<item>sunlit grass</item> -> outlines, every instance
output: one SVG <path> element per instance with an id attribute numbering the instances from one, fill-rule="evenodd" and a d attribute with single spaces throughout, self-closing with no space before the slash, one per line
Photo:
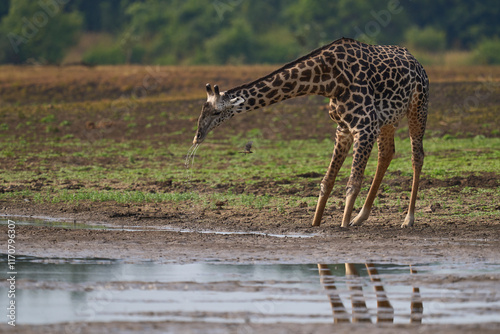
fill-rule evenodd
<path id="1" fill-rule="evenodd" d="M 296 180 L 298 175 L 312 172 L 324 175 L 330 162 L 333 142 L 326 140 L 322 141 L 310 140 L 272 141 L 262 139 L 254 143 L 254 154 L 240 154 L 239 148 L 224 142 L 202 146 L 198 152 L 191 170 L 186 170 L 183 162 L 186 149 L 183 145 L 173 144 L 165 148 L 152 148 L 147 141 L 132 141 L 125 143 L 111 143 L 107 140 L 97 141 L 91 146 L 76 144 L 72 141 L 66 143 L 58 142 L 34 143 L 21 145 L 2 143 L 0 147 L 0 157 L 21 162 L 34 161 L 37 169 L 47 168 L 45 177 L 56 180 L 91 181 L 98 183 L 109 181 L 124 183 L 172 179 L 178 182 L 188 181 L 191 177 L 204 180 L 208 183 L 228 183 L 238 181 L 243 181 L 249 184 L 265 179 L 272 180 Z M 475 137 L 460 139 L 431 138 L 425 141 L 424 146 L 426 153 L 423 173 L 430 177 L 443 178 L 473 173 L 496 172 L 500 169 L 500 138 Z M 411 147 L 409 139 L 396 139 L 396 155 L 387 171 L 398 171 L 407 176 L 412 176 L 411 155 Z M 21 182 L 34 175 L 26 170 L 12 170 L 3 177 L 9 182 Z M 376 146 L 371 154 L 365 174 L 368 178 L 374 175 L 377 163 L 377 151 Z M 349 155 L 339 173 L 338 179 L 348 177 L 353 158 Z"/>

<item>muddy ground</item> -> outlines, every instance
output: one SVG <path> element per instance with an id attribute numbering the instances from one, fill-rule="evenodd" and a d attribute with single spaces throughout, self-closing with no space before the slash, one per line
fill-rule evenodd
<path id="1" fill-rule="evenodd" d="M 144 231 L 70 229 L 32 226 L 17 226 L 16 231 L 17 254 L 45 257 L 93 257 L 184 263 L 202 261 L 215 261 L 233 263 L 330 263 L 375 261 L 403 263 L 456 262 L 474 263 L 480 261 L 498 263 L 500 259 L 500 219 L 498 215 L 481 215 L 481 206 L 469 206 L 479 215 L 463 217 L 452 215 L 451 209 L 444 205 L 436 205 L 420 209 L 425 211 L 413 228 L 403 229 L 399 227 L 404 218 L 404 209 L 381 205 L 374 210 L 370 218 L 364 225 L 345 229 L 339 227 L 342 214 L 342 201 L 333 200 L 325 213 L 325 220 L 321 227 L 310 227 L 314 207 L 296 207 L 285 214 L 271 210 L 249 210 L 221 205 L 212 210 L 202 206 L 164 203 L 146 204 L 123 204 L 103 202 L 71 204 L 63 203 L 37 203 L 19 198 L 0 202 L 0 215 L 42 216 L 60 218 L 70 222 L 105 223 L 118 227 L 140 226 Z M 428 332 L 442 333 L 471 332 L 495 333 L 500 331 L 500 324 L 487 324 L 466 326 L 442 325 L 411 326 L 365 325 L 313 325 L 279 324 L 269 325 L 249 324 L 253 332 L 292 333 L 371 332 L 375 333 Z M 227 333 L 237 332 L 236 326 L 219 324 L 158 322 L 154 323 L 89 323 L 81 325 L 81 333 L 196 333 L 200 332 Z M 437 179 L 423 177 L 421 189 L 444 188 L 446 196 L 452 196 L 465 186 L 473 189 L 494 188 L 499 187 L 499 173 Z M 244 181 L 230 186 L 237 191 L 282 196 L 288 191 L 299 192 L 305 196 L 316 196 L 322 175 L 305 175 L 295 188 L 282 190 L 270 179 L 248 185 Z M 496 135 L 482 124 L 492 115 L 485 115 L 476 122 L 469 124 L 452 117 L 446 120 L 432 115 L 429 130 L 442 135 L 451 132 L 455 135 Z M 457 87 L 455 83 L 437 82 L 431 92 L 431 106 L 460 114 L 464 108 L 452 108 L 466 90 L 474 91 L 474 82 Z M 40 87 L 57 96 L 65 96 L 63 84 L 43 83 L 47 86 L 27 82 L 26 87 L 1 85 L 6 103 L 14 103 L 18 90 L 23 91 L 32 103 L 44 101 L 44 94 Z M 193 190 L 207 192 L 228 187 L 223 184 L 206 186 L 203 182 L 192 181 L 188 185 L 180 180 L 173 180 L 166 183 L 147 183 L 134 185 L 135 189 L 148 191 Z M 97 127 L 100 121 L 113 118 L 104 109 L 102 114 L 87 119 L 80 116 L 70 119 L 72 126 L 61 130 L 58 135 L 63 136 L 66 131 L 84 138 Z M 42 175 L 38 180 L 28 180 L 23 184 L 3 184 L 0 191 L 7 192 L 24 188 L 41 191 L 55 180 L 44 179 Z M 202 99 L 193 98 L 181 104 L 186 109 L 197 106 L 191 118 L 168 123 L 167 127 L 191 129 Z M 25 333 L 64 332 L 64 325 L 17 326 L 14 332 Z M 491 106 L 495 111 L 499 104 L 498 94 L 484 93 L 499 87 L 496 83 L 479 90 L 482 106 Z M 304 124 L 301 131 L 291 131 L 285 135 L 293 139 L 305 138 L 316 132 L 317 128 L 309 128 L 298 118 L 289 119 L 295 129 Z M 106 131 L 106 135 L 119 141 L 127 125 L 115 121 Z M 11 159 L 2 159 L 4 168 L 36 168 L 37 161 L 31 161 L 25 165 L 14 164 Z M 408 177 L 393 175 L 390 182 L 407 190 L 411 181 Z M 303 109 L 319 107 L 319 100 L 303 99 L 296 103 Z M 233 123 L 232 131 L 248 130 L 249 117 Z M 85 84 L 90 87 L 108 87 L 107 81 L 98 76 Z M 339 180 L 332 196 L 343 199 L 345 180 Z M 166 103 L 153 101 L 146 106 L 153 112 L 160 112 Z M 113 96 L 130 93 L 131 83 L 126 89 L 110 88 Z M 0 244 L 7 244 L 6 226 L 0 227 Z M 227 234 L 201 233 L 209 231 L 249 232 L 245 234 Z M 238 83 L 236 78 L 222 76 L 227 86 Z M 150 133 L 174 130 L 153 126 Z M 261 119 L 251 126 L 272 122 L 270 117 Z M 86 88 L 75 100 L 85 100 L 85 93 L 94 90 Z M 39 139 L 48 136 L 45 127 L 40 127 Z M 192 133 L 188 131 L 177 140 L 190 140 Z M 156 231 L 154 227 L 170 227 L 173 231 Z M 78 187 L 97 187 L 80 181 Z M 138 79 L 129 79 L 133 83 L 143 77 L 140 69 Z M 2 323 L 0 330 L 13 330 Z M 306 238 L 291 237 L 297 234 L 310 236 Z M 250 77 L 253 73 L 249 69 L 243 77 Z M 66 184 L 69 189 L 76 185 Z M 127 86 L 126 77 L 122 86 Z"/>

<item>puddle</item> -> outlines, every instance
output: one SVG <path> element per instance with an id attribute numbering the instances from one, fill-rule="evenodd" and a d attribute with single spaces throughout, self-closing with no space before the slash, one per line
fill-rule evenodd
<path id="1" fill-rule="evenodd" d="M 134 232 L 135 231 L 162 231 L 188 233 L 198 233 L 224 235 L 258 235 L 281 238 L 310 238 L 319 234 L 315 233 L 307 234 L 295 233 L 289 233 L 283 234 L 269 233 L 254 231 L 221 231 L 201 229 L 201 230 L 192 229 L 173 226 L 144 226 L 136 225 L 118 226 L 113 224 L 92 222 L 76 222 L 78 221 L 69 222 L 62 219 L 40 216 L 16 216 L 0 215 L 0 225 L 2 224 L 7 225 L 9 219 L 14 220 L 18 226 L 19 225 L 44 226 L 71 229 L 102 229 Z"/>
<path id="2" fill-rule="evenodd" d="M 74 229 L 105 229 L 106 227 L 100 224 L 92 224 L 74 221 L 71 222 L 66 220 L 61 219 L 42 216 L 22 216 L 0 215 L 0 225 L 7 225 L 9 220 L 15 221 L 16 225 L 25 225 L 42 226 L 59 228 Z"/>
<path id="3" fill-rule="evenodd" d="M 233 264 L 202 263 L 186 264 L 163 264 L 151 262 L 127 263 L 123 261 L 97 258 L 79 259 L 45 258 L 16 256 L 16 299 L 18 324 L 43 324 L 67 322 L 132 321 L 193 321 L 243 324 L 248 322 L 263 323 L 311 323 L 356 322 L 360 321 L 406 323 L 412 322 L 453 324 L 495 322 L 500 322 L 500 265 L 484 263 L 466 264 L 423 264 L 411 266 L 392 264 L 354 264 L 350 263 L 328 264 Z M 7 270 L 0 270 L 0 296 L 8 296 Z M 7 254 L 1 254 L 0 267 L 7 268 Z M 8 299 L 1 297 L 0 308 L 6 310 Z"/>

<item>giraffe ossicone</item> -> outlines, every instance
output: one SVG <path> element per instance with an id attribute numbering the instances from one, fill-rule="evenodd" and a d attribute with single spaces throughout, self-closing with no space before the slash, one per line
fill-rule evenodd
<path id="1" fill-rule="evenodd" d="M 394 133 L 401 119 L 407 116 L 412 150 L 413 181 L 408 212 L 401 227 L 413 226 L 418 186 L 424 157 L 423 140 L 426 125 L 429 87 L 428 78 L 422 65 L 404 48 L 396 46 L 368 45 L 345 37 L 315 50 L 263 77 L 221 93 L 217 86 L 206 85 L 207 101 L 203 106 L 198 122 L 198 128 L 192 144 L 201 144 L 211 130 L 238 114 L 267 106 L 291 98 L 306 95 L 321 95 L 329 98 L 330 116 L 337 124 L 335 145 L 331 162 L 326 174 L 321 183 L 320 192 L 312 226 L 320 225 L 327 200 L 331 192 L 338 172 L 353 144 L 353 161 L 347 186 L 345 207 L 341 227 L 360 224 L 368 218 L 381 181 L 394 155 Z M 378 146 L 378 166 L 366 200 L 359 214 L 351 220 L 355 200 L 359 193 L 367 160 L 376 141 Z"/>

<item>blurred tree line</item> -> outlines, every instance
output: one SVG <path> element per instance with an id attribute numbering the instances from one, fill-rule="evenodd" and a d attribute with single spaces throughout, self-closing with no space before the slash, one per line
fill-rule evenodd
<path id="1" fill-rule="evenodd" d="M 451 50 L 471 51 L 475 63 L 500 63 L 500 2 L 496 0 L 469 1 L 463 0 L 284 0 L 263 1 L 237 0 L 100 0 L 1 0 L 0 5 L 0 63 L 60 63 L 70 48 L 75 46 L 85 34 L 106 34 L 111 37 L 107 42 L 88 46 L 82 57 L 85 62 L 100 64 L 140 63 L 171 64 L 283 63 L 343 36 L 379 44 L 401 44 L 410 48 L 414 53 L 435 54 Z"/>

